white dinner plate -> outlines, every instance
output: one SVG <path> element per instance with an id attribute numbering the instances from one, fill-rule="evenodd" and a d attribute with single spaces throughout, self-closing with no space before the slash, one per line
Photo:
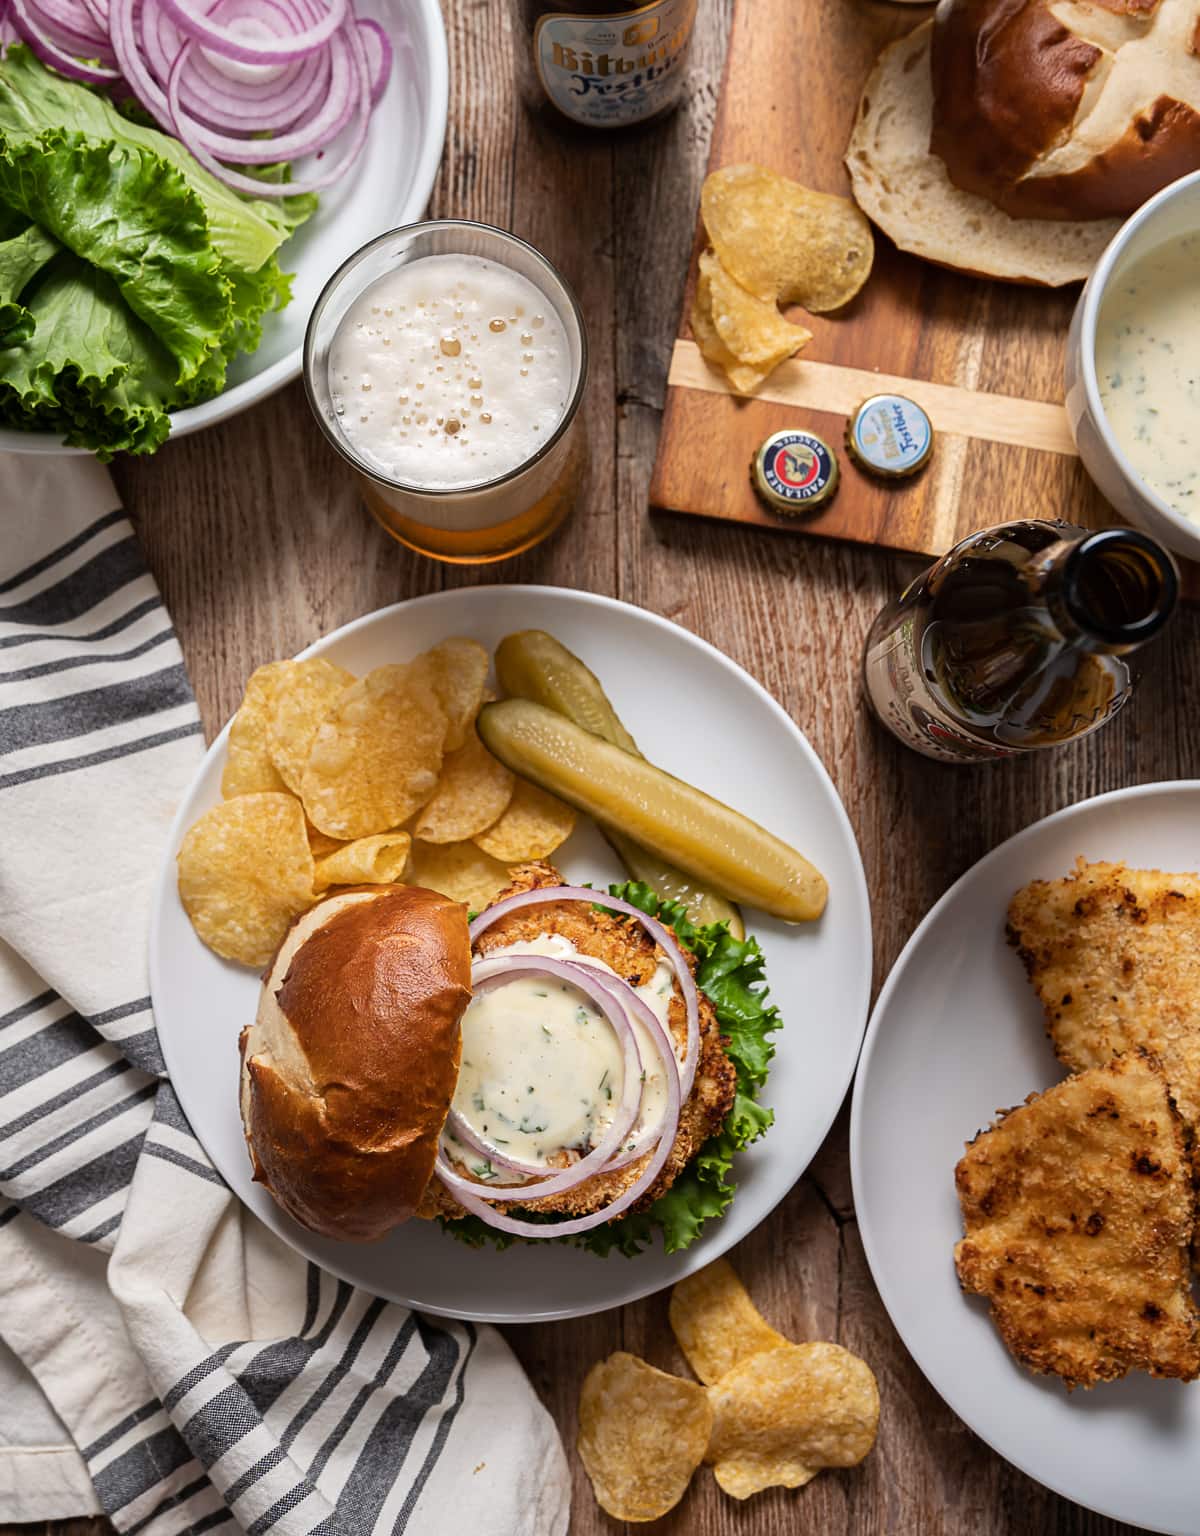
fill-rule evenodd
<path id="1" fill-rule="evenodd" d="M 290 1220 L 251 1178 L 238 1110 L 238 1032 L 255 1014 L 259 987 L 254 972 L 222 961 L 198 941 L 176 895 L 174 854 L 188 825 L 218 798 L 227 732 L 216 739 L 177 815 L 157 894 L 151 938 L 151 982 L 157 1025 L 173 1083 L 196 1134 L 232 1188 L 279 1235 L 320 1265 L 386 1297 L 435 1313 L 514 1323 L 578 1316 L 632 1301 L 673 1282 L 724 1252 L 763 1219 L 803 1173 L 836 1114 L 853 1072 L 869 1003 L 871 959 L 870 914 L 862 865 L 849 821 L 824 768 L 796 726 L 753 679 L 705 642 L 659 617 L 607 598 L 550 588 L 501 585 L 440 593 L 388 608 L 344 627 L 312 647 L 357 673 L 411 657 L 451 634 L 470 635 L 491 648 L 512 630 L 537 626 L 551 632 L 596 670 L 621 717 L 650 758 L 758 819 L 806 853 L 829 878 L 828 910 L 818 923 L 793 927 L 748 910 L 747 924 L 763 944 L 771 992 L 785 1019 L 764 1100 L 776 1110 L 776 1124 L 734 1167 L 740 1188 L 730 1212 L 685 1253 L 668 1257 L 657 1247 L 634 1259 L 602 1258 L 557 1244 L 519 1245 L 503 1252 L 470 1249 L 429 1223 L 414 1219 L 371 1246 L 317 1238 Z M 623 875 L 599 833 L 581 818 L 581 826 L 553 860 L 570 880 L 604 882 Z"/>
<path id="2" fill-rule="evenodd" d="M 1033 1376 L 1009 1356 L 992 1324 L 985 1299 L 960 1294 L 951 1253 L 963 1230 L 952 1175 L 965 1143 L 1004 1109 L 1065 1076 L 1046 1037 L 1042 1009 L 1004 932 L 1009 898 L 1027 881 L 1068 875 L 1077 856 L 1177 872 L 1200 869 L 1200 780 L 1133 787 L 1088 800 L 1032 825 L 984 857 L 939 900 L 909 941 L 882 990 L 869 1027 L 854 1093 L 851 1140 L 854 1199 L 868 1260 L 886 1309 L 906 1346 L 933 1386 L 966 1424 L 1001 1455 L 1048 1488 L 1106 1516 L 1176 1536 L 1200 1536 L 1196 1451 L 1200 1443 L 1200 1386 L 1136 1376 L 1069 1394 L 1057 1378 Z"/>
<path id="3" fill-rule="evenodd" d="M 225 389 L 211 400 L 171 413 L 170 441 L 226 419 L 255 404 L 299 376 L 306 325 L 318 296 L 333 273 L 358 248 L 386 231 L 422 218 L 442 155 L 448 108 L 447 41 L 438 0 L 356 0 L 356 14 L 379 21 L 393 44 L 393 63 L 388 85 L 373 113 L 364 149 L 345 179 L 321 193 L 318 210 L 279 250 L 282 268 L 293 275 L 292 298 L 284 310 L 264 318 L 262 342 L 253 353 L 239 354 L 230 367 Z M 0 428 L 0 451 L 80 454 L 89 450 L 65 448 L 56 434 Z M 297 160 L 297 174 L 316 161 Z"/>

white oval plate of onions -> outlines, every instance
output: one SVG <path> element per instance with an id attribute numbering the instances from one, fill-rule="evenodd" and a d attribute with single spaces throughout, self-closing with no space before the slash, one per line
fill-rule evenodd
<path id="1" fill-rule="evenodd" d="M 252 1179 L 238 1107 L 238 1034 L 258 1008 L 259 976 L 220 959 L 197 939 L 176 894 L 175 853 L 188 826 L 219 798 L 227 729 L 216 738 L 176 816 L 155 898 L 151 937 L 151 986 L 159 1034 L 173 1083 L 197 1137 L 234 1191 L 278 1236 L 319 1265 L 380 1295 L 437 1314 L 508 1324 L 576 1317 L 625 1304 L 671 1284 L 724 1253 L 762 1221 L 802 1175 L 831 1125 L 852 1077 L 867 1017 L 872 963 L 870 913 L 864 873 L 851 825 L 826 770 L 795 724 L 755 680 L 706 642 L 662 618 L 610 598 L 546 587 L 490 586 L 438 593 L 378 611 L 327 636 L 310 648 L 361 674 L 382 663 L 406 660 L 451 635 L 472 636 L 491 649 L 512 630 L 536 627 L 550 632 L 595 670 L 621 717 L 649 758 L 748 814 L 800 849 L 829 879 L 829 906 L 819 922 L 792 926 L 747 908 L 745 922 L 763 948 L 771 997 L 783 1015 L 770 1076 L 760 1098 L 776 1112 L 772 1129 L 733 1163 L 738 1192 L 730 1210 L 686 1250 L 668 1257 L 658 1245 L 629 1260 L 615 1253 L 604 1258 L 557 1243 L 519 1243 L 504 1251 L 469 1248 L 433 1224 L 414 1218 L 374 1244 L 341 1243 L 315 1236 L 292 1221 Z M 583 819 L 553 860 L 567 881 L 602 886 L 626 876 L 597 828 Z"/>
<path id="2" fill-rule="evenodd" d="M 387 230 L 417 220 L 424 214 L 442 155 L 448 112 L 448 54 L 439 0 L 354 0 L 354 14 L 363 21 L 376 23 L 391 44 L 391 64 L 386 86 L 370 113 L 365 139 L 347 174 L 321 192 L 318 210 L 279 250 L 280 263 L 293 277 L 291 301 L 282 311 L 264 318 L 262 342 L 253 353 L 239 353 L 230 367 L 225 388 L 210 400 L 172 413 L 170 441 L 227 419 L 255 404 L 300 375 L 304 334 L 313 306 L 330 276 L 356 249 Z M 85 453 L 85 448 L 66 448 L 55 434 L 0 428 L 0 451 L 42 453 Z M 296 180 L 321 171 L 321 156 L 295 159 L 292 172 Z"/>

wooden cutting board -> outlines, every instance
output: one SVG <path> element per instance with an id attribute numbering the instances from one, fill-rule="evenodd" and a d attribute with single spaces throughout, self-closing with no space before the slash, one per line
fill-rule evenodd
<path id="1" fill-rule="evenodd" d="M 836 318 L 793 315 L 813 330 L 813 340 L 799 358 L 780 366 L 750 401 L 735 396 L 698 352 L 688 325 L 698 254 L 706 242 L 700 226 L 669 376 L 665 414 L 649 501 L 654 508 L 934 555 L 977 528 L 1019 517 L 1060 517 L 1093 526 L 1118 521 L 1087 477 L 1075 453 L 1062 401 L 1064 346 L 1078 287 L 1051 291 L 969 278 L 897 251 L 877 230 L 875 270 L 861 294 Z M 933 8 L 877 0 L 737 0 L 709 167 L 753 160 L 820 190 L 846 194 L 850 185 L 842 160 L 863 85 L 881 47 L 926 19 Z M 843 448 L 846 417 L 867 395 L 885 389 L 901 390 L 925 406 L 937 432 L 936 453 L 924 474 L 898 484 L 881 482 L 859 471 Z M 790 425 L 811 428 L 839 451 L 843 484 L 829 507 L 799 518 L 780 519 L 763 507 L 751 487 L 748 470 L 755 450 L 770 432 Z"/>

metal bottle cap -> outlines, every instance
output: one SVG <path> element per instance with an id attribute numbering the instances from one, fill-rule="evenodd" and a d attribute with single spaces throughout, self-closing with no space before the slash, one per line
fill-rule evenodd
<path id="1" fill-rule="evenodd" d="M 908 397 L 896 394 L 879 394 L 866 399 L 852 415 L 846 430 L 846 446 L 854 461 L 867 471 L 887 479 L 902 478 L 916 473 L 927 463 L 933 452 L 935 434 L 929 417 L 922 407 Z"/>
<path id="2" fill-rule="evenodd" d="M 752 480 L 756 491 L 771 510 L 780 515 L 795 516 L 828 504 L 836 492 L 839 481 L 839 466 L 836 453 L 822 438 L 810 432 L 789 429 L 772 433 L 758 449 L 751 466 Z"/>

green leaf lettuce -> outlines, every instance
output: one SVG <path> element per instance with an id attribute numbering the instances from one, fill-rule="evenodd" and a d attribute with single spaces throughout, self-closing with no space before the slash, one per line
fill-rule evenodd
<path id="1" fill-rule="evenodd" d="M 12 426 L 58 431 L 106 459 L 117 451 L 150 452 L 167 437 L 170 411 L 211 398 L 222 389 L 230 359 L 261 341 L 263 316 L 288 303 L 291 282 L 278 263 L 278 247 L 315 206 L 314 198 L 242 199 L 205 171 L 179 142 L 118 112 L 108 100 L 47 70 L 24 47 L 12 47 L 0 65 L 0 421 Z M 286 165 L 261 169 L 263 181 L 286 181 Z"/>

